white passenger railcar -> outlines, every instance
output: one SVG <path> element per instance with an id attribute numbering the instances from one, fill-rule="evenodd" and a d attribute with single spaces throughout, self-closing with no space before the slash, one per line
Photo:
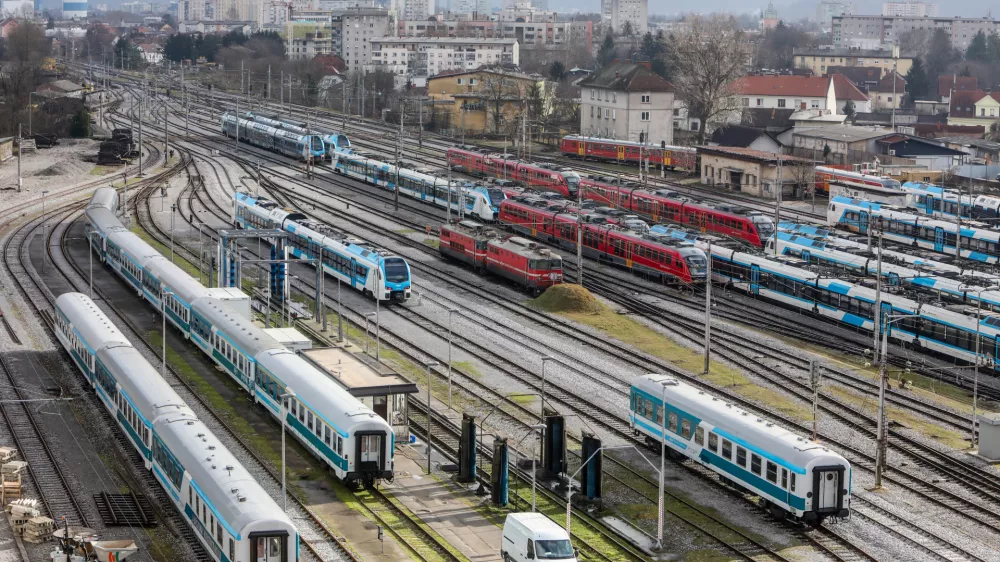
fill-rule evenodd
<path id="1" fill-rule="evenodd" d="M 79 293 L 65 293 L 56 299 L 56 335 L 132 445 L 142 457 L 144 464 L 194 530 L 198 539 L 214 560 L 221 562 L 286 562 L 299 560 L 298 532 L 290 519 L 228 450 L 197 417 L 171 387 L 88 297 Z"/>
<path id="2" fill-rule="evenodd" d="M 719 475 L 724 482 L 757 495 L 775 516 L 788 516 L 817 525 L 829 517 L 843 518 L 849 516 L 852 487 L 852 467 L 842 456 L 819 443 L 814 442 L 672 377 L 658 374 L 637 377 L 631 386 L 629 415 L 630 425 L 636 434 L 645 436 L 649 444 L 664 445 L 676 455 L 698 462 Z"/>
<path id="3" fill-rule="evenodd" d="M 205 288 L 180 268 L 169 267 L 169 262 L 134 234 L 125 229 L 109 209 L 99 206 L 86 209 L 86 213 L 96 233 L 111 233 L 94 246 L 102 250 L 102 256 L 117 273 L 136 288 L 138 294 L 160 309 L 159 300 L 166 290 L 176 288 L 176 294 L 166 296 L 167 314 L 172 323 L 259 403 L 264 405 L 280 423 L 280 396 L 293 389 L 296 395 L 287 399 L 289 407 L 286 417 L 291 433 L 345 482 L 371 485 L 378 479 L 393 479 L 394 434 L 390 425 L 320 371 L 297 355 L 287 353 L 280 343 L 219 299 L 198 293 Z M 104 196 L 99 189 L 94 200 Z"/>

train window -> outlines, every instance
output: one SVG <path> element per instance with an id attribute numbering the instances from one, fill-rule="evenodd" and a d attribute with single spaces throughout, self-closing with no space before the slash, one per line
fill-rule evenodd
<path id="1" fill-rule="evenodd" d="M 685 439 L 689 439 L 691 436 L 691 425 L 690 420 L 686 419 L 681 419 L 681 434 Z"/>
<path id="2" fill-rule="evenodd" d="M 718 439 L 717 435 L 713 432 L 709 432 L 708 445 L 709 450 L 714 451 L 712 452 L 717 452 L 718 448 Z"/>
<path id="3" fill-rule="evenodd" d="M 229 559 L 231 560 L 235 560 L 235 543 L 233 538 L 229 538 L 228 543 L 229 541 Z"/>
<path id="4" fill-rule="evenodd" d="M 781 486 L 783 489 L 787 489 L 788 485 L 788 471 L 782 467 L 781 472 Z"/>
<path id="5" fill-rule="evenodd" d="M 189 500 L 188 504 L 190 505 L 193 504 L 193 487 L 189 487 Z M 158 449 L 158 445 L 157 443 L 157 447 Z"/>
<path id="6" fill-rule="evenodd" d="M 746 459 L 746 449 L 742 447 L 738 446 L 736 453 L 736 463 L 740 466 L 745 468 L 747 464 Z"/>
<path id="7" fill-rule="evenodd" d="M 644 402 L 645 409 L 643 415 L 648 419 L 653 419 L 654 411 L 652 401 L 647 398 Z"/>
<path id="8" fill-rule="evenodd" d="M 663 420 L 664 410 L 662 406 L 660 407 L 655 407 L 655 420 L 658 425 L 662 426 Z"/>
<path id="9" fill-rule="evenodd" d="M 298 414 L 298 418 L 301 424 L 305 422 L 305 410 L 301 405 L 297 405 Z"/>
<path id="10" fill-rule="evenodd" d="M 722 439 L 722 457 L 728 460 L 732 460 L 732 442 L 726 439 Z"/>
<path id="11" fill-rule="evenodd" d="M 222 528 L 220 523 L 216 522 L 217 541 L 220 545 L 222 542 Z"/>
<path id="12" fill-rule="evenodd" d="M 699 445 L 704 445 L 704 431 L 702 427 L 697 427 L 695 431 L 695 442 Z"/>
<path id="13" fill-rule="evenodd" d="M 307 412 L 306 416 L 307 420 L 306 424 L 310 431 L 314 430 L 313 429 L 313 416 L 311 411 L 307 411 Z"/>
<path id="14" fill-rule="evenodd" d="M 766 466 L 766 479 L 770 482 L 777 483 L 777 465 L 771 461 L 767 461 Z"/>
<path id="15" fill-rule="evenodd" d="M 324 426 L 324 441 L 327 446 L 331 446 L 331 434 L 332 432 L 330 427 L 326 426 Z"/>
<path id="16" fill-rule="evenodd" d="M 676 413 L 669 413 L 669 431 L 676 433 L 678 428 L 678 417 Z"/>
<path id="17" fill-rule="evenodd" d="M 343 447 L 343 441 L 342 437 L 338 435 L 337 437 L 336 444 L 337 455 L 342 455 Z"/>
<path id="18" fill-rule="evenodd" d="M 790 484 L 790 491 L 795 492 L 796 490 L 796 475 L 795 473 L 791 473 Z"/>
<path id="19" fill-rule="evenodd" d="M 755 453 L 751 453 L 751 464 L 750 468 L 752 473 L 757 475 L 761 475 L 762 461 L 761 457 Z"/>

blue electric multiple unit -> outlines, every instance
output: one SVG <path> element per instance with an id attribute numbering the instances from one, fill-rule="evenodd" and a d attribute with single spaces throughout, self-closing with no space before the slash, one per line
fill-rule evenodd
<path id="1" fill-rule="evenodd" d="M 905 182 L 900 189 L 906 193 L 907 199 L 907 206 L 921 213 L 944 218 L 955 218 L 959 207 L 959 191 L 921 182 Z M 1000 198 L 988 195 L 960 195 L 961 217 L 977 220 L 995 220 L 1000 218 Z"/>
<path id="2" fill-rule="evenodd" d="M 333 470 L 337 477 L 348 483 L 373 484 L 376 479 L 393 479 L 394 433 L 390 425 L 342 387 L 300 356 L 286 349 L 266 332 L 216 298 L 187 273 L 172 264 L 136 235 L 123 227 L 114 213 L 118 201 L 107 193 L 111 188 L 100 188 L 94 195 L 85 215 L 95 235 L 89 238 L 101 261 L 105 262 L 157 310 L 165 310 L 167 319 L 234 380 L 255 402 L 263 405 L 276 420 L 281 421 L 280 396 L 290 388 L 297 394 L 289 400 L 285 420 L 291 433 L 314 455 Z M 408 291 L 408 268 L 404 262 L 402 268 L 406 275 Z M 393 268 L 386 267 L 384 271 L 388 277 Z M 352 266 L 362 267 L 353 261 Z"/>
<path id="3" fill-rule="evenodd" d="M 311 219 L 301 212 L 287 210 L 269 200 L 236 191 L 234 195 L 234 215 L 232 219 L 237 227 L 247 229 L 280 229 L 289 233 L 288 244 L 290 252 L 296 257 L 306 259 L 315 259 L 322 253 L 324 271 L 336 277 L 354 289 L 382 301 L 404 301 L 410 299 L 411 289 L 410 269 L 405 260 L 382 249 L 366 246 L 363 242 L 348 238 L 346 234 L 334 231 L 321 222 Z"/>
<path id="4" fill-rule="evenodd" d="M 250 120 L 240 118 L 229 112 L 222 114 L 220 122 L 222 132 L 228 137 L 237 137 L 237 129 L 239 140 L 261 148 L 304 161 L 308 160 L 319 161 L 325 159 L 326 155 L 323 139 L 317 135 L 296 133 Z"/>
<path id="5" fill-rule="evenodd" d="M 55 334 L 131 444 L 193 530 L 196 537 L 213 559 L 219 562 L 241 560 L 299 560 L 299 534 L 290 519 L 238 460 L 213 434 L 157 371 L 87 296 L 79 293 L 66 293 L 55 299 Z"/>
<path id="6" fill-rule="evenodd" d="M 449 185 L 448 180 L 404 168 L 369 157 L 347 151 L 338 151 L 333 154 L 335 172 L 393 191 L 398 187 L 401 195 L 426 202 L 442 207 L 451 206 L 453 212 L 457 213 L 461 205 L 466 216 L 473 216 L 482 221 L 491 222 L 496 220 L 500 202 L 507 197 L 501 189 L 473 188 L 462 187 L 459 182 L 453 181 Z"/>
<path id="7" fill-rule="evenodd" d="M 956 253 L 956 238 L 957 224 L 914 214 L 898 207 L 845 197 L 833 197 L 828 206 L 828 224 L 854 232 L 866 234 L 871 224 L 879 227 L 882 232 L 884 239 L 952 255 Z M 957 240 L 961 257 L 990 264 L 1000 262 L 1000 231 L 963 225 Z"/>
<path id="8" fill-rule="evenodd" d="M 329 161 L 334 153 L 339 150 L 349 149 L 351 146 L 350 142 L 346 134 L 334 132 L 313 132 L 308 129 L 307 123 L 294 121 L 285 118 L 264 116 L 251 112 L 246 112 L 245 117 L 250 120 L 258 122 L 279 129 L 285 130 L 302 135 L 310 135 L 315 134 L 320 136 L 325 146 L 325 159 Z"/>

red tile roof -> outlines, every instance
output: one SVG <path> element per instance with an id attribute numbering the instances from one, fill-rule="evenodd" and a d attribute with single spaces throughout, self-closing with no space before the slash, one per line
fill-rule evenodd
<path id="1" fill-rule="evenodd" d="M 732 90 L 737 94 L 759 95 L 825 97 L 829 87 L 829 79 L 825 77 L 783 75 L 781 76 L 747 76 L 734 81 L 731 85 Z"/>
<path id="2" fill-rule="evenodd" d="M 837 100 L 842 100 L 849 99 L 855 101 L 868 101 L 869 99 L 867 95 L 857 88 L 858 87 L 845 76 L 841 74 L 834 74 L 829 78 L 833 81 L 835 92 L 835 96 Z"/>
<path id="3" fill-rule="evenodd" d="M 954 75 L 942 75 L 938 77 L 938 96 L 948 96 L 953 91 L 978 91 L 978 79 L 974 76 L 958 76 Z"/>
<path id="4" fill-rule="evenodd" d="M 987 93 L 979 90 L 971 91 L 958 91 L 952 92 L 950 103 L 949 113 L 951 117 L 975 117 L 975 103 L 988 95 Z"/>

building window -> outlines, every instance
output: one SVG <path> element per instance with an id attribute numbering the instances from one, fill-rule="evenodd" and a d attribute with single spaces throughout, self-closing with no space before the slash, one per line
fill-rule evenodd
<path id="1" fill-rule="evenodd" d="M 650 95 L 642 95 L 641 98 L 641 103 L 650 103 Z"/>
<path id="2" fill-rule="evenodd" d="M 675 109 L 677 108 L 673 109 L 673 114 L 675 117 L 679 116 L 679 109 Z"/>
<path id="3" fill-rule="evenodd" d="M 614 92 L 612 92 L 612 102 L 615 103 L 616 103 L 616 93 Z"/>
<path id="4" fill-rule="evenodd" d="M 593 89 L 591 89 L 591 96 L 590 96 L 592 100 L 595 99 L 595 90 Z"/>
<path id="5" fill-rule="evenodd" d="M 981 116 L 985 116 L 985 108 L 980 108 L 981 113 L 980 114 Z"/>
<path id="6" fill-rule="evenodd" d="M 819 100 L 813 99 L 815 100 L 811 100 L 811 108 L 816 109 L 820 108 L 819 107 Z"/>
<path id="7" fill-rule="evenodd" d="M 640 113 L 641 122 L 642 121 L 649 121 L 650 119 L 650 112 L 646 111 Z"/>
<path id="8" fill-rule="evenodd" d="M 594 116 L 594 106 L 591 106 L 590 109 L 590 117 L 593 118 Z"/>
<path id="9" fill-rule="evenodd" d="M 757 105 L 759 107 L 763 105 L 763 99 L 761 98 L 756 98 L 756 107 Z"/>
<path id="10" fill-rule="evenodd" d="M 779 108 L 784 108 L 786 105 L 786 100 L 784 99 L 778 99 L 777 103 Z"/>
<path id="11" fill-rule="evenodd" d="M 460 85 L 464 84 L 463 83 L 463 79 L 462 78 L 458 78 L 457 80 L 457 84 Z M 395 52 L 394 55 L 395 57 Z"/>
<path id="12" fill-rule="evenodd" d="M 476 83 L 476 79 L 474 78 L 470 78 L 469 81 L 469 85 L 475 85 Z"/>
<path id="13" fill-rule="evenodd" d="M 748 107 L 749 105 L 749 98 L 743 98 L 743 105 L 744 107 Z"/>
<path id="14" fill-rule="evenodd" d="M 606 119 L 610 117 L 610 109 L 607 109 L 606 107 L 604 116 Z"/>

